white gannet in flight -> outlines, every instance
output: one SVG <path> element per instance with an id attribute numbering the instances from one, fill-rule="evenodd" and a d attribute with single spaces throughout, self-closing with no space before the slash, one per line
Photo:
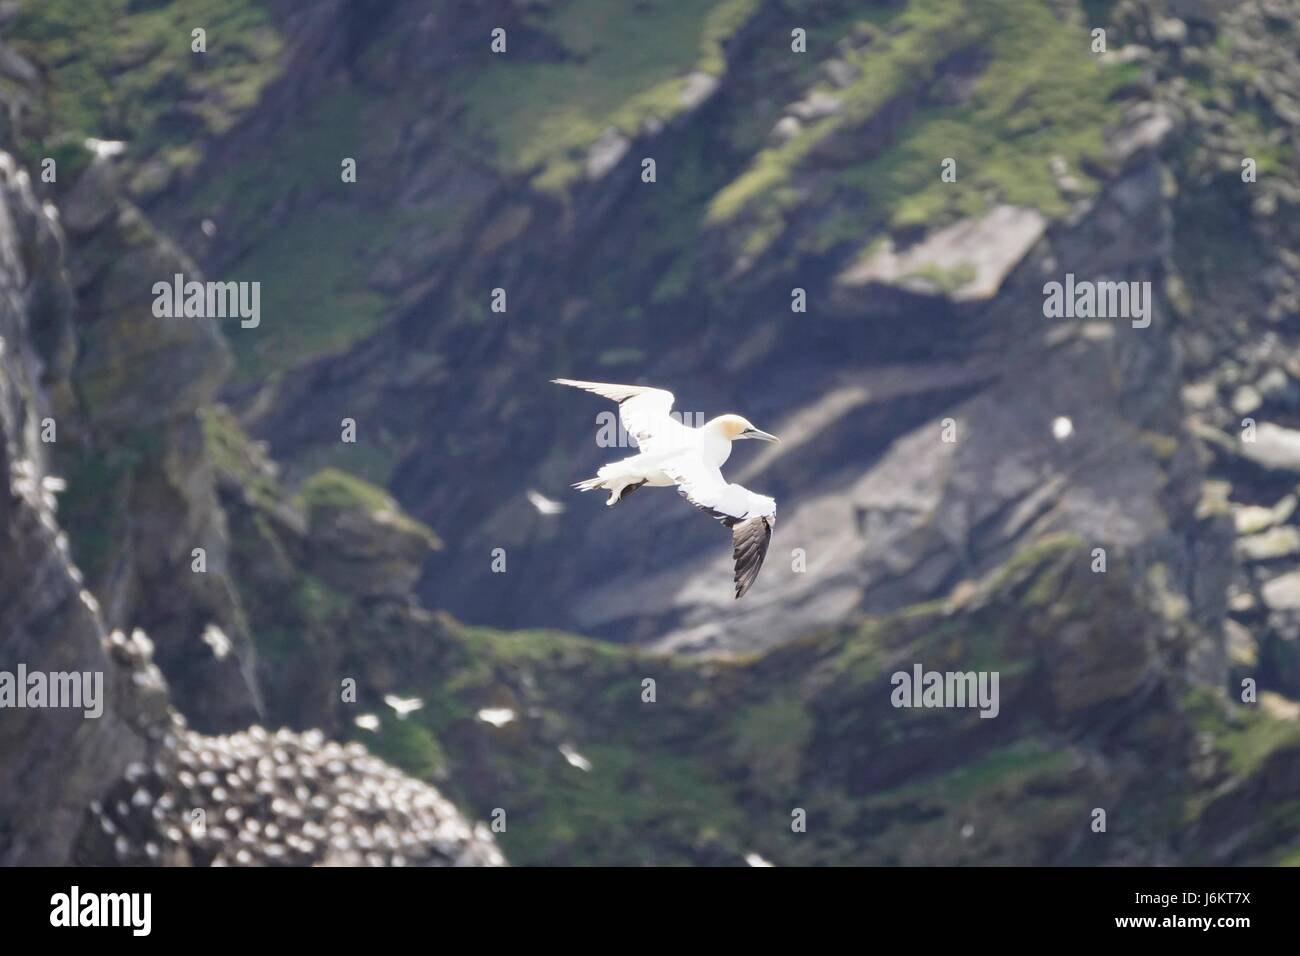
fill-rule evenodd
<path id="1" fill-rule="evenodd" d="M 643 486 L 677 486 L 680 494 L 732 530 L 735 596 L 738 600 L 755 581 L 767 552 L 775 522 L 775 500 L 726 481 L 719 469 L 730 457 L 732 440 L 751 438 L 774 442 L 780 439 L 758 429 L 742 416 L 727 414 L 714 418 L 698 428 L 687 426 L 669 414 L 675 401 L 671 392 L 657 388 L 556 379 L 552 382 L 583 389 L 619 403 L 621 423 L 640 450 L 639 454 L 600 467 L 596 477 L 572 485 L 582 491 L 601 489 L 610 491 L 606 505 L 611 506 Z"/>

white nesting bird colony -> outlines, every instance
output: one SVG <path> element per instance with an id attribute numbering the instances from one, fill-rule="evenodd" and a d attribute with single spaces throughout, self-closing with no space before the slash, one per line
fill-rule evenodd
<path id="1" fill-rule="evenodd" d="M 767 553 L 775 521 L 775 499 L 754 493 L 737 484 L 727 482 L 719 469 L 729 458 L 733 440 L 752 438 L 776 443 L 780 439 L 755 427 L 746 419 L 733 413 L 715 417 L 698 428 L 686 425 L 670 415 L 675 399 L 670 391 L 648 387 L 554 379 L 555 383 L 583 389 L 619 403 L 620 422 L 639 448 L 637 455 L 601 466 L 596 477 L 573 484 L 578 490 L 609 490 L 606 504 L 611 506 L 643 486 L 660 487 L 677 486 L 679 493 L 732 531 L 735 568 L 735 596 L 738 600 L 755 581 Z"/>

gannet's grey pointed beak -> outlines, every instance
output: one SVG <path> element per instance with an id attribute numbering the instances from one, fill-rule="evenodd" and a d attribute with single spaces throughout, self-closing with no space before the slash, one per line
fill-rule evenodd
<path id="1" fill-rule="evenodd" d="M 781 442 L 778 437 L 755 428 L 751 428 L 743 432 L 741 437 L 746 438 L 757 439 L 769 442 Z"/>

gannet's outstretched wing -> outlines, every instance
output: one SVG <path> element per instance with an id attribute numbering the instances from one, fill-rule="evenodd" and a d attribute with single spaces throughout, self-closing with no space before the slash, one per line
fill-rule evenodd
<path id="1" fill-rule="evenodd" d="M 773 498 L 756 494 L 737 484 L 727 483 L 718 468 L 696 457 L 686 455 L 682 460 L 671 463 L 663 469 L 678 485 L 679 492 L 693 504 L 720 521 L 733 532 L 734 579 L 737 599 L 744 595 L 756 579 L 767 553 L 775 523 L 775 502 Z"/>
<path id="2" fill-rule="evenodd" d="M 634 386 L 562 379 L 554 379 L 554 383 L 582 389 L 617 402 L 622 425 L 641 450 L 647 453 L 682 448 L 692 441 L 692 431 L 670 414 L 675 399 L 670 391 L 644 386 Z"/>

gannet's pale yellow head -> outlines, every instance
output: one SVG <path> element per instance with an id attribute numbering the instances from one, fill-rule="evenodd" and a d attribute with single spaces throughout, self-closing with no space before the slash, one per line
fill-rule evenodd
<path id="1" fill-rule="evenodd" d="M 739 439 L 757 439 L 772 442 L 778 442 L 779 438 L 756 428 L 746 419 L 740 416 L 732 414 L 725 414 L 710 421 L 708 425 L 720 431 L 724 437 L 731 441 Z"/>

